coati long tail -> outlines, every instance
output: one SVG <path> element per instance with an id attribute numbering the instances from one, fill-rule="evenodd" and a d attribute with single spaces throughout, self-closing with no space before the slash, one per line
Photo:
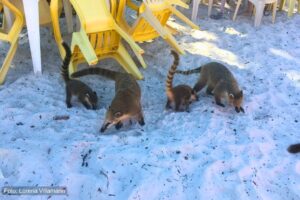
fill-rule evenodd
<path id="1" fill-rule="evenodd" d="M 289 145 L 288 152 L 293 153 L 299 153 L 300 151 L 300 142 L 299 144 L 295 144 L 290 146 Z"/>
<path id="2" fill-rule="evenodd" d="M 71 51 L 68 45 L 66 44 L 68 43 L 62 42 L 62 46 L 64 47 L 66 54 L 61 67 L 61 74 L 65 82 L 68 82 L 70 80 L 69 75 L 69 65 L 71 58 Z"/>
<path id="3" fill-rule="evenodd" d="M 174 60 L 173 64 L 169 70 L 166 82 L 166 92 L 167 96 L 169 99 L 173 99 L 174 97 L 173 98 L 173 93 L 172 88 L 173 90 L 173 86 L 172 84 L 174 75 L 176 70 L 179 63 L 179 57 L 177 53 L 178 52 L 176 52 L 172 50 L 171 52 L 172 56 L 173 54 Z"/>
<path id="4" fill-rule="evenodd" d="M 114 80 L 116 79 L 117 74 L 119 74 L 119 72 L 117 72 L 106 69 L 95 67 L 91 67 L 84 69 L 73 73 L 73 74 L 70 76 L 74 78 L 83 76 L 88 75 L 101 75 L 109 79 Z"/>
<path id="5" fill-rule="evenodd" d="M 201 68 L 203 67 L 199 67 L 191 70 L 184 71 L 180 70 L 176 70 L 175 73 L 184 74 L 182 75 L 187 75 L 196 73 L 200 73 L 201 72 Z"/>

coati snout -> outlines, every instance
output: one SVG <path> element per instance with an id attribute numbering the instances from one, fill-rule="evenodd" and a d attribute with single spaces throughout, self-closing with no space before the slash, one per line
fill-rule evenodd
<path id="1" fill-rule="evenodd" d="M 88 106 L 90 110 L 91 109 L 96 110 L 97 108 L 97 104 L 98 100 L 97 93 L 94 91 L 88 93 L 87 94 L 86 92 L 84 100 Z"/>
<path id="2" fill-rule="evenodd" d="M 229 97 L 231 102 L 235 108 L 235 110 L 237 113 L 241 112 L 245 113 L 245 112 L 242 106 L 243 100 L 243 92 L 242 90 L 237 94 L 235 95 L 231 93 L 230 95 L 229 93 Z"/>
<path id="3" fill-rule="evenodd" d="M 113 111 L 112 112 L 111 107 L 109 107 L 108 111 L 107 111 L 105 119 L 102 126 L 100 130 L 100 132 L 104 132 L 107 129 L 114 125 L 117 130 L 121 128 L 123 125 L 123 121 L 124 121 L 130 118 L 128 114 L 127 117 L 122 112 L 118 111 Z"/>

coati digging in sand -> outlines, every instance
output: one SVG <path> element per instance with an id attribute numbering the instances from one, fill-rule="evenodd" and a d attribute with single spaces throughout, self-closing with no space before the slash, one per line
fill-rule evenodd
<path id="1" fill-rule="evenodd" d="M 141 104 L 141 91 L 139 86 L 135 78 L 130 74 L 117 72 L 101 68 L 92 67 L 73 73 L 71 77 L 78 77 L 86 75 L 94 75 L 92 74 L 101 75 L 115 81 L 115 96 L 106 114 L 105 120 L 102 126 L 100 131 L 103 132 L 108 128 L 114 125 L 116 129 L 120 129 L 123 125 L 123 121 L 129 120 L 133 118 L 136 119 L 141 126 L 145 125 Z"/>
<path id="2" fill-rule="evenodd" d="M 177 70 L 175 73 L 179 73 L 182 74 L 187 75 L 195 73 L 200 73 L 200 77 L 193 89 L 196 93 L 202 89 L 207 85 L 206 94 L 214 95 L 216 104 L 220 106 L 225 107 L 225 105 L 221 103 L 221 99 L 224 97 L 228 99 L 228 102 L 234 105 L 236 112 L 240 113 L 240 111 L 244 113 L 244 110 L 242 106 L 243 100 L 243 91 L 239 89 L 238 83 L 231 72 L 223 65 L 216 62 L 212 62 L 192 70 L 184 71 Z"/>
<path id="3" fill-rule="evenodd" d="M 66 55 L 63 62 L 61 69 L 61 74 L 65 82 L 66 86 L 66 103 L 68 108 L 71 108 L 72 106 L 71 102 L 72 96 L 77 96 L 79 101 L 88 109 L 96 109 L 97 107 L 97 102 L 98 100 L 96 92 L 92 91 L 92 89 L 84 83 L 78 80 L 72 79 L 69 78 L 69 71 L 68 67 L 71 59 L 71 52 L 69 47 L 64 41 L 62 44 L 66 52 Z"/>
<path id="4" fill-rule="evenodd" d="M 288 149 L 288 152 L 293 153 L 300 153 L 300 143 L 298 144 L 290 145 Z"/>
<path id="5" fill-rule="evenodd" d="M 166 82 L 166 93 L 168 100 L 167 99 L 166 109 L 172 108 L 176 111 L 189 111 L 189 104 L 193 101 L 197 100 L 198 99 L 195 93 L 191 87 L 187 85 L 179 85 L 173 88 L 172 84 L 175 72 L 177 67 L 179 63 L 179 58 L 178 54 L 174 51 L 171 51 L 171 55 L 172 54 L 174 58 L 174 62 L 170 69 L 169 68 L 168 76 Z"/>

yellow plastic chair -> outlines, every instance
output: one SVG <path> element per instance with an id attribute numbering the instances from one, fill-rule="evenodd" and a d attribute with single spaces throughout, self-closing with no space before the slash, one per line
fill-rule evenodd
<path id="1" fill-rule="evenodd" d="M 80 24 L 80 32 L 74 32 L 72 36 L 71 48 L 72 52 L 72 59 L 69 68 L 70 74 L 77 70 L 77 65 L 86 61 L 90 65 L 95 65 L 100 59 L 113 58 L 119 62 L 127 72 L 132 74 L 138 79 L 143 79 L 143 76 L 121 42 L 122 38 L 130 45 L 142 66 L 146 69 L 146 65 L 141 55 L 145 52 L 134 42 L 135 41 L 118 26 L 115 21 L 108 8 L 105 0 L 70 0 L 70 2 L 73 6 L 79 18 Z M 58 17 L 58 4 L 59 0 L 51 0 L 51 14 L 53 22 L 54 35 L 62 57 L 64 57 L 65 53 L 61 44 L 62 38 L 60 31 Z"/>
<path id="2" fill-rule="evenodd" d="M 48 2 L 45 0 L 39 0 L 39 19 L 40 25 L 46 25 L 51 24 L 51 20 L 50 9 Z M 16 7 L 24 14 L 23 0 L 10 0 L 11 3 Z"/>
<path id="3" fill-rule="evenodd" d="M 288 0 L 288 17 L 291 17 L 293 14 L 295 6 L 296 0 Z M 283 8 L 286 2 L 286 0 L 281 0 L 279 8 L 279 10 L 283 10 Z M 298 0 L 298 12 L 300 15 L 300 0 Z"/>
<path id="4" fill-rule="evenodd" d="M 0 4 L 4 5 L 6 7 L 15 15 L 15 19 L 11 28 L 8 32 L 9 33 L 4 33 L 0 32 L 0 40 L 10 43 L 10 47 L 9 50 L 0 70 L 0 84 L 3 84 L 4 81 L 12 60 L 15 54 L 16 50 L 18 46 L 18 38 L 24 24 L 24 18 L 21 12 L 12 4 L 7 0 L 0 0 Z"/>
<path id="5" fill-rule="evenodd" d="M 176 9 L 174 5 L 176 5 L 184 8 L 188 8 L 188 5 L 179 0 L 145 0 L 139 8 L 133 3 L 129 0 L 119 0 L 119 4 L 117 12 L 117 22 L 128 34 L 132 36 L 134 40 L 139 42 L 148 41 L 156 38 L 160 36 L 171 46 L 180 53 L 184 55 L 184 50 L 180 47 L 175 39 L 170 32 L 167 27 L 167 22 L 170 16 L 173 14 L 193 28 L 198 29 L 200 28 L 196 25 Z M 126 21 L 125 14 L 126 10 L 126 4 L 134 10 L 138 12 L 136 20 L 131 27 Z"/>

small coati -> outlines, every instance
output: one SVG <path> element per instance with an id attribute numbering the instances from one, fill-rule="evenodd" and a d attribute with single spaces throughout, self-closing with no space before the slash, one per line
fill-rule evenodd
<path id="1" fill-rule="evenodd" d="M 176 73 L 187 75 L 195 73 L 200 73 L 200 77 L 195 85 L 193 89 L 196 93 L 202 89 L 207 85 L 206 93 L 210 95 L 214 95 L 215 99 L 217 105 L 224 107 L 226 106 L 220 101 L 223 97 L 227 98 L 229 103 L 234 105 L 236 112 L 245 112 L 242 106 L 243 100 L 243 91 L 239 89 L 238 83 L 231 72 L 222 64 L 215 62 L 211 62 L 194 69 L 186 71 L 177 70 Z"/>
<path id="2" fill-rule="evenodd" d="M 178 54 L 174 51 L 172 49 L 171 54 L 173 55 L 174 59 L 174 60 L 173 64 L 169 70 L 166 82 L 166 92 L 167 98 L 166 109 L 172 108 L 176 111 L 185 111 L 189 112 L 189 104 L 193 101 L 198 100 L 197 96 L 191 87 L 187 85 L 179 85 L 173 88 L 172 84 L 175 72 L 179 63 L 179 58 Z"/>
<path id="3" fill-rule="evenodd" d="M 62 44 L 66 52 L 66 55 L 63 62 L 61 69 L 61 74 L 65 82 L 66 86 L 66 103 L 68 108 L 71 108 L 72 106 L 71 102 L 72 96 L 77 96 L 79 101 L 88 109 L 96 109 L 97 107 L 97 102 L 98 100 L 96 92 L 92 91 L 92 89 L 84 83 L 78 80 L 72 79 L 69 78 L 69 71 L 68 67 L 71 59 L 71 51 L 68 45 L 64 42 Z"/>
<path id="4" fill-rule="evenodd" d="M 300 143 L 298 144 L 290 145 L 288 149 L 287 148 L 288 152 L 293 153 L 300 153 Z"/>
<path id="5" fill-rule="evenodd" d="M 114 125 L 117 130 L 123 126 L 123 122 L 127 120 L 136 119 L 141 126 L 145 125 L 141 104 L 141 91 L 139 86 L 135 78 L 130 74 L 117 72 L 101 68 L 92 67 L 75 72 L 70 76 L 74 77 L 79 77 L 87 75 L 101 75 L 105 77 L 115 81 L 115 96 L 113 100 L 106 113 L 105 119 L 100 131 L 103 132 L 108 128 Z"/>

